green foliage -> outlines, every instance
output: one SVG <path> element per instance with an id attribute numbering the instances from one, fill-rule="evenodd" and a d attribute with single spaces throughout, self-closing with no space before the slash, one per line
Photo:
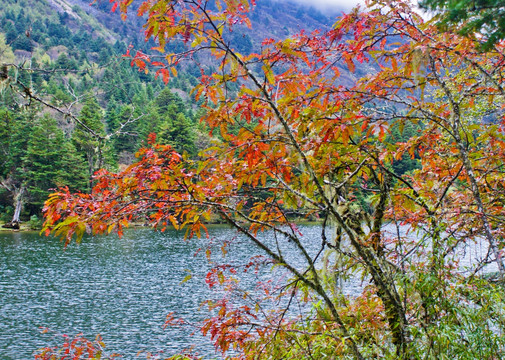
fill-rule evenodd
<path id="1" fill-rule="evenodd" d="M 188 120 L 183 113 L 176 113 L 176 106 L 170 106 L 165 113 L 161 114 L 162 120 L 158 132 L 158 142 L 161 144 L 167 144 L 172 146 L 177 152 L 182 153 L 186 152 L 191 156 L 196 156 L 195 136 L 192 124 Z"/>
<path id="2" fill-rule="evenodd" d="M 14 54 L 11 47 L 6 43 L 6 39 L 4 34 L 0 33 L 0 64 L 5 63 L 10 63 L 14 62 L 15 58 L 14 59 Z"/>
<path id="3" fill-rule="evenodd" d="M 29 194 L 28 207 L 33 213 L 38 213 L 42 204 L 50 190 L 60 186 L 67 185 L 75 191 L 84 190 L 87 184 L 86 168 L 83 158 L 77 154 L 74 146 L 66 140 L 62 131 L 55 120 L 48 115 L 39 117 L 33 112 L 22 112 L 14 113 L 4 108 L 0 108 L 0 151 L 1 155 L 0 168 L 0 178 L 5 180 L 4 191 L 12 192 L 20 186 L 27 186 Z M 1 206 L 12 206 L 10 202 Z"/>
<path id="4" fill-rule="evenodd" d="M 103 121 L 103 111 L 94 96 L 89 95 L 86 100 L 79 116 L 79 122 L 76 126 L 72 134 L 72 142 L 80 155 L 87 160 L 88 166 L 88 176 L 90 187 L 91 187 L 92 176 L 96 170 L 102 167 L 104 162 L 103 151 L 103 141 L 99 138 L 105 135 L 105 127 Z"/>
<path id="5" fill-rule="evenodd" d="M 138 147 L 138 133 L 137 129 L 139 125 L 135 119 L 142 116 L 141 115 L 138 110 L 128 105 L 109 109 L 107 122 L 110 132 L 119 132 L 113 139 L 113 147 L 116 153 L 119 154 L 123 152 L 134 153 Z"/>
<path id="6" fill-rule="evenodd" d="M 419 3 L 421 7 L 434 11 L 438 14 L 440 24 L 442 28 L 455 28 L 460 34 L 472 36 L 479 33 L 483 38 L 482 50 L 490 50 L 497 43 L 505 38 L 505 7 L 502 0 L 424 0 Z"/>
<path id="7" fill-rule="evenodd" d="M 41 206 L 49 194 L 50 189 L 54 189 L 59 186 L 68 185 L 77 190 L 82 190 L 83 182 L 83 159 L 77 155 L 71 144 L 67 144 L 63 132 L 58 126 L 55 120 L 48 115 L 44 116 L 36 120 L 30 133 L 26 151 L 26 153 L 23 157 L 23 171 L 25 175 L 24 183 L 26 184 L 30 195 L 31 203 L 36 206 Z"/>
<path id="8" fill-rule="evenodd" d="M 169 88 L 164 88 L 158 95 L 154 101 L 154 105 L 159 114 L 163 114 L 163 113 L 168 111 L 171 107 L 175 108 L 171 111 L 182 112 L 185 110 L 185 106 L 180 96 L 172 92 Z"/>
<path id="9" fill-rule="evenodd" d="M 59 174 L 55 181 L 58 186 L 67 186 L 74 191 L 86 191 L 89 184 L 88 172 L 87 171 L 86 162 L 82 155 L 78 153 L 74 145 L 71 141 L 64 141 L 62 145 L 62 155 L 60 161 L 62 170 Z"/>
<path id="10" fill-rule="evenodd" d="M 11 221 L 13 213 L 14 210 L 12 206 L 6 206 L 2 209 L 0 217 L 0 221 L 5 222 Z"/>
<path id="11" fill-rule="evenodd" d="M 15 113 L 4 108 L 0 108 L 0 148 L 2 159 L 0 162 L 0 177 L 18 178 L 22 177 L 23 170 L 21 166 L 22 160 L 25 155 L 28 144 L 28 138 L 27 134 L 30 134 L 31 124 L 35 116 L 34 112 L 19 112 Z"/>
<path id="12" fill-rule="evenodd" d="M 12 116 L 8 110 L 4 108 L 0 108 L 0 176 L 4 177 L 8 172 L 10 168 L 10 152 L 11 154 L 10 144 L 9 140 L 11 135 Z"/>
<path id="13" fill-rule="evenodd" d="M 191 120 L 191 112 L 179 95 L 173 92 L 169 88 L 165 88 L 159 93 L 146 110 L 147 115 L 139 121 L 138 130 L 141 140 L 146 141 L 149 134 L 154 132 L 158 135 L 157 139 L 160 144 L 171 145 L 174 149 L 180 153 L 186 152 L 193 157 L 197 154 L 195 126 Z"/>
<path id="14" fill-rule="evenodd" d="M 0 15 L 0 139 L 0 174 L 3 195 L 0 199 L 0 206 L 5 208 L 14 205 L 14 197 L 26 183 L 29 187 L 28 198 L 22 199 L 31 213 L 38 213 L 49 188 L 66 185 L 75 191 L 85 191 L 91 187 L 90 178 L 93 172 L 103 166 L 117 166 L 117 154 L 127 148 L 127 159 L 132 158 L 138 146 L 138 137 L 134 137 L 137 124 L 129 124 L 125 129 L 120 129 L 119 110 L 133 102 L 136 109 L 134 116 L 139 118 L 155 92 L 159 91 L 161 80 L 150 86 L 150 100 L 142 90 L 146 88 L 140 82 L 150 82 L 154 80 L 154 74 L 140 73 L 131 68 L 129 62 L 116 60 L 127 48 L 123 41 L 138 44 L 138 38 L 120 39 L 99 20 L 95 18 L 96 12 L 88 14 L 77 5 L 66 13 L 55 12 L 46 1 L 6 0 L 2 4 Z M 71 116 L 65 118 L 56 112 L 50 115 L 57 125 L 58 134 L 50 124 L 50 132 L 58 138 L 59 151 L 52 147 L 53 141 L 49 141 L 46 155 L 42 138 L 47 135 L 40 128 L 44 117 L 36 100 L 26 97 L 27 93 L 37 96 L 52 106 L 71 112 Z M 32 57 L 29 61 L 15 58 L 13 49 L 33 50 Z M 108 112 L 106 130 L 104 115 L 99 103 L 108 108 L 117 107 L 117 113 Z M 51 159 L 55 169 L 50 169 L 41 155 Z M 105 72 L 95 64 L 112 64 Z M 124 149 L 113 149 L 116 140 Z M 121 20 L 116 17 L 107 15 L 103 18 Z M 71 119 L 75 115 L 82 124 Z M 116 130 L 125 130 L 120 134 L 114 134 Z M 13 63 L 21 64 L 19 68 L 14 68 Z M 72 10 L 79 17 L 72 17 Z"/>
<path id="15" fill-rule="evenodd" d="M 401 129 L 399 124 L 395 122 L 391 125 L 390 131 L 387 137 L 387 142 L 398 143 L 406 143 L 411 139 L 417 136 L 418 130 L 420 133 L 420 128 L 419 124 L 407 123 L 402 125 Z M 414 170 L 420 168 L 419 156 L 415 154 L 404 153 L 401 158 L 393 162 L 392 166 L 396 174 L 403 175 L 409 173 Z"/>
<path id="16" fill-rule="evenodd" d="M 35 215 L 32 215 L 30 218 L 29 222 L 28 220 L 28 225 L 31 230 L 40 230 L 42 227 L 42 220 L 37 217 L 39 216 Z"/>

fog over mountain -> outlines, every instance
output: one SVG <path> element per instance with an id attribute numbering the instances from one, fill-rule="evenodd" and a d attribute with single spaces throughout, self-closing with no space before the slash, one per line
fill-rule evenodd
<path id="1" fill-rule="evenodd" d="M 337 12 L 346 11 L 350 10 L 358 4 L 364 4 L 364 0 L 292 0 L 298 3 L 309 6 L 313 6 L 322 11 Z M 279 1 L 285 1 L 281 0 Z"/>

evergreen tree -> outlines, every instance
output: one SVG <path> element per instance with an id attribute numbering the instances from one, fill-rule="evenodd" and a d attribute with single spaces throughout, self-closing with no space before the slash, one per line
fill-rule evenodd
<path id="1" fill-rule="evenodd" d="M 119 123 L 119 118 L 118 120 L 119 115 L 120 107 L 116 100 L 114 96 L 111 96 L 107 105 L 105 116 L 106 132 L 110 134 L 111 133 L 116 129 Z"/>
<path id="2" fill-rule="evenodd" d="M 161 114 L 167 111 L 170 106 L 173 105 L 175 106 L 175 110 L 178 112 L 184 113 L 185 109 L 184 103 L 180 96 L 175 93 L 172 93 L 169 88 L 164 88 L 158 95 L 155 100 L 155 106 L 159 114 Z"/>
<path id="3" fill-rule="evenodd" d="M 23 165 L 25 176 L 24 182 L 30 195 L 30 203 L 39 206 L 41 206 L 49 193 L 49 189 L 58 187 L 55 181 L 60 175 L 61 169 L 60 159 L 63 155 L 62 148 L 62 144 L 64 141 L 64 134 L 58 127 L 56 121 L 48 115 L 44 115 L 43 117 L 37 120 L 30 133 L 25 156 L 23 158 Z"/>
<path id="4" fill-rule="evenodd" d="M 69 141 L 64 141 L 62 148 L 62 152 L 60 161 L 62 170 L 54 182 L 59 186 L 67 186 L 74 191 L 86 191 L 88 186 L 88 178 L 87 165 L 85 159 L 77 151 L 73 143 Z"/>
<path id="5" fill-rule="evenodd" d="M 400 130 L 398 123 L 394 123 L 391 128 L 391 132 L 388 136 L 388 141 L 402 143 L 406 142 L 413 137 L 417 135 L 418 125 L 414 125 L 411 123 L 406 123 Z M 410 172 L 416 169 L 420 168 L 420 163 L 418 157 L 414 156 L 413 158 L 409 153 L 404 153 L 401 158 L 394 161 L 392 165 L 393 169 L 400 175 Z"/>
<path id="6" fill-rule="evenodd" d="M 9 193 L 10 203 L 1 204 L 5 206 L 13 206 L 14 212 L 11 223 L 5 226 L 19 228 L 20 217 L 21 211 L 26 200 L 26 190 L 25 186 L 26 172 L 23 163 L 23 158 L 26 154 L 28 139 L 26 135 L 31 133 L 31 125 L 34 121 L 35 111 L 19 111 L 13 112 L 4 108 L 0 110 L 0 145 L 2 160 L 0 163 L 0 186 Z"/>
<path id="7" fill-rule="evenodd" d="M 47 114 L 35 121 L 35 125 L 31 130 L 25 154 L 22 160 L 23 162 L 24 176 L 23 182 L 28 190 L 29 198 L 29 207 L 32 213 L 38 212 L 46 199 L 51 189 L 66 185 L 75 191 L 81 191 L 85 189 L 87 185 L 86 166 L 84 159 L 77 152 L 72 143 L 65 139 L 63 131 L 58 126 L 56 120 Z"/>
<path id="8" fill-rule="evenodd" d="M 15 58 L 11 47 L 6 43 L 6 39 L 4 35 L 0 33 L 0 64 L 6 64 L 13 63 Z"/>
<path id="9" fill-rule="evenodd" d="M 505 8 L 503 0 L 422 0 L 419 3 L 422 8 L 435 12 L 438 23 L 442 29 L 448 28 L 457 31 L 463 35 L 472 36 L 482 41 L 482 50 L 488 50 L 505 38 Z"/>
<path id="10" fill-rule="evenodd" d="M 141 140 L 145 141 L 150 133 L 158 133 L 160 129 L 160 125 L 162 122 L 162 118 L 158 112 L 158 111 L 153 101 L 147 107 L 145 111 L 146 115 L 139 119 L 138 126 L 139 136 Z"/>
<path id="11" fill-rule="evenodd" d="M 163 121 L 160 126 L 158 136 L 158 142 L 171 145 L 177 152 L 181 153 L 186 152 L 191 156 L 196 156 L 195 135 L 193 127 L 189 120 L 185 117 L 183 113 L 177 113 L 175 104 L 168 107 L 168 108 L 163 117 Z"/>
<path id="12" fill-rule="evenodd" d="M 79 154 L 84 156 L 87 161 L 88 167 L 89 188 L 92 188 L 92 177 L 95 171 L 103 166 L 104 162 L 103 151 L 103 142 L 96 136 L 101 136 L 105 135 L 105 131 L 103 121 L 103 112 L 95 97 L 89 95 L 80 113 L 79 119 L 85 127 L 77 124 L 72 134 L 72 141 Z M 96 134 L 92 134 L 89 130 L 93 131 Z"/>
<path id="13" fill-rule="evenodd" d="M 133 121 L 137 118 L 141 117 L 140 113 L 130 106 L 126 105 L 119 109 L 119 114 L 114 118 L 114 122 L 111 123 L 111 129 L 113 132 L 118 131 L 120 132 L 113 137 L 113 146 L 117 154 L 125 153 L 129 153 L 133 154 L 138 148 L 138 121 Z"/>

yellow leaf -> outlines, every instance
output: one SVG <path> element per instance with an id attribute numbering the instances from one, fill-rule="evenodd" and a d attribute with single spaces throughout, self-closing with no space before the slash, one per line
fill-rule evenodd
<path id="1" fill-rule="evenodd" d="M 270 66 L 266 65 L 265 64 L 262 68 L 264 72 L 265 76 L 267 80 L 270 84 L 275 84 L 275 77 Z"/>
<path id="2" fill-rule="evenodd" d="M 398 67 L 396 58 L 394 57 L 395 56 L 391 57 L 391 62 L 392 68 L 395 73 L 398 71 Z"/>
<path id="3" fill-rule="evenodd" d="M 183 279 L 180 283 L 181 284 L 185 283 L 191 279 L 192 278 L 192 274 L 191 274 L 190 270 L 185 269 L 186 272 L 188 273 Z"/>
<path id="4" fill-rule="evenodd" d="M 202 42 L 203 38 L 201 37 L 196 37 L 191 44 L 192 49 L 193 48 L 196 47 Z"/>

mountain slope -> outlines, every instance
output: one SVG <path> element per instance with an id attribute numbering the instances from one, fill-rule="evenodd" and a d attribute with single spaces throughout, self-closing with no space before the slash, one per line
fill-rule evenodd
<path id="1" fill-rule="evenodd" d="M 152 41 L 145 42 L 142 25 L 145 19 L 136 16 L 133 9 L 125 22 L 118 14 L 112 12 L 109 0 L 99 0 L 90 5 L 90 0 L 3 0 L 0 6 L 0 148 L 0 216 L 6 220 L 24 205 L 23 218 L 40 212 L 41 202 L 50 189 L 66 184 L 77 190 L 88 191 L 94 171 L 102 167 L 116 169 L 135 161 L 134 153 L 152 131 L 160 133 L 159 139 L 192 156 L 209 145 L 210 137 L 205 125 L 198 123 L 202 113 L 199 105 L 190 94 L 200 75 L 198 67 L 180 64 L 179 75 L 166 84 L 149 72 L 140 71 L 130 66 L 130 61 L 122 56 L 130 45 L 137 49 L 148 51 L 155 45 Z M 304 29 L 329 28 L 334 20 L 309 7 L 303 7 L 290 2 L 261 0 L 250 14 L 253 29 L 239 28 L 226 35 L 235 45 L 238 51 L 245 53 L 258 51 L 264 38 L 283 39 Z M 45 133 L 39 127 L 44 124 L 57 124 L 51 135 L 63 142 L 60 146 L 73 162 L 58 160 L 62 171 L 43 171 L 33 164 L 51 165 L 34 156 L 45 155 L 37 153 L 40 142 L 34 134 Z M 178 128 L 186 129 L 185 140 L 176 134 Z M 342 67 L 343 79 L 353 75 Z M 62 173 L 75 174 L 66 180 Z M 82 135 L 87 132 L 94 136 Z M 134 6 L 142 2 L 137 0 Z"/>

